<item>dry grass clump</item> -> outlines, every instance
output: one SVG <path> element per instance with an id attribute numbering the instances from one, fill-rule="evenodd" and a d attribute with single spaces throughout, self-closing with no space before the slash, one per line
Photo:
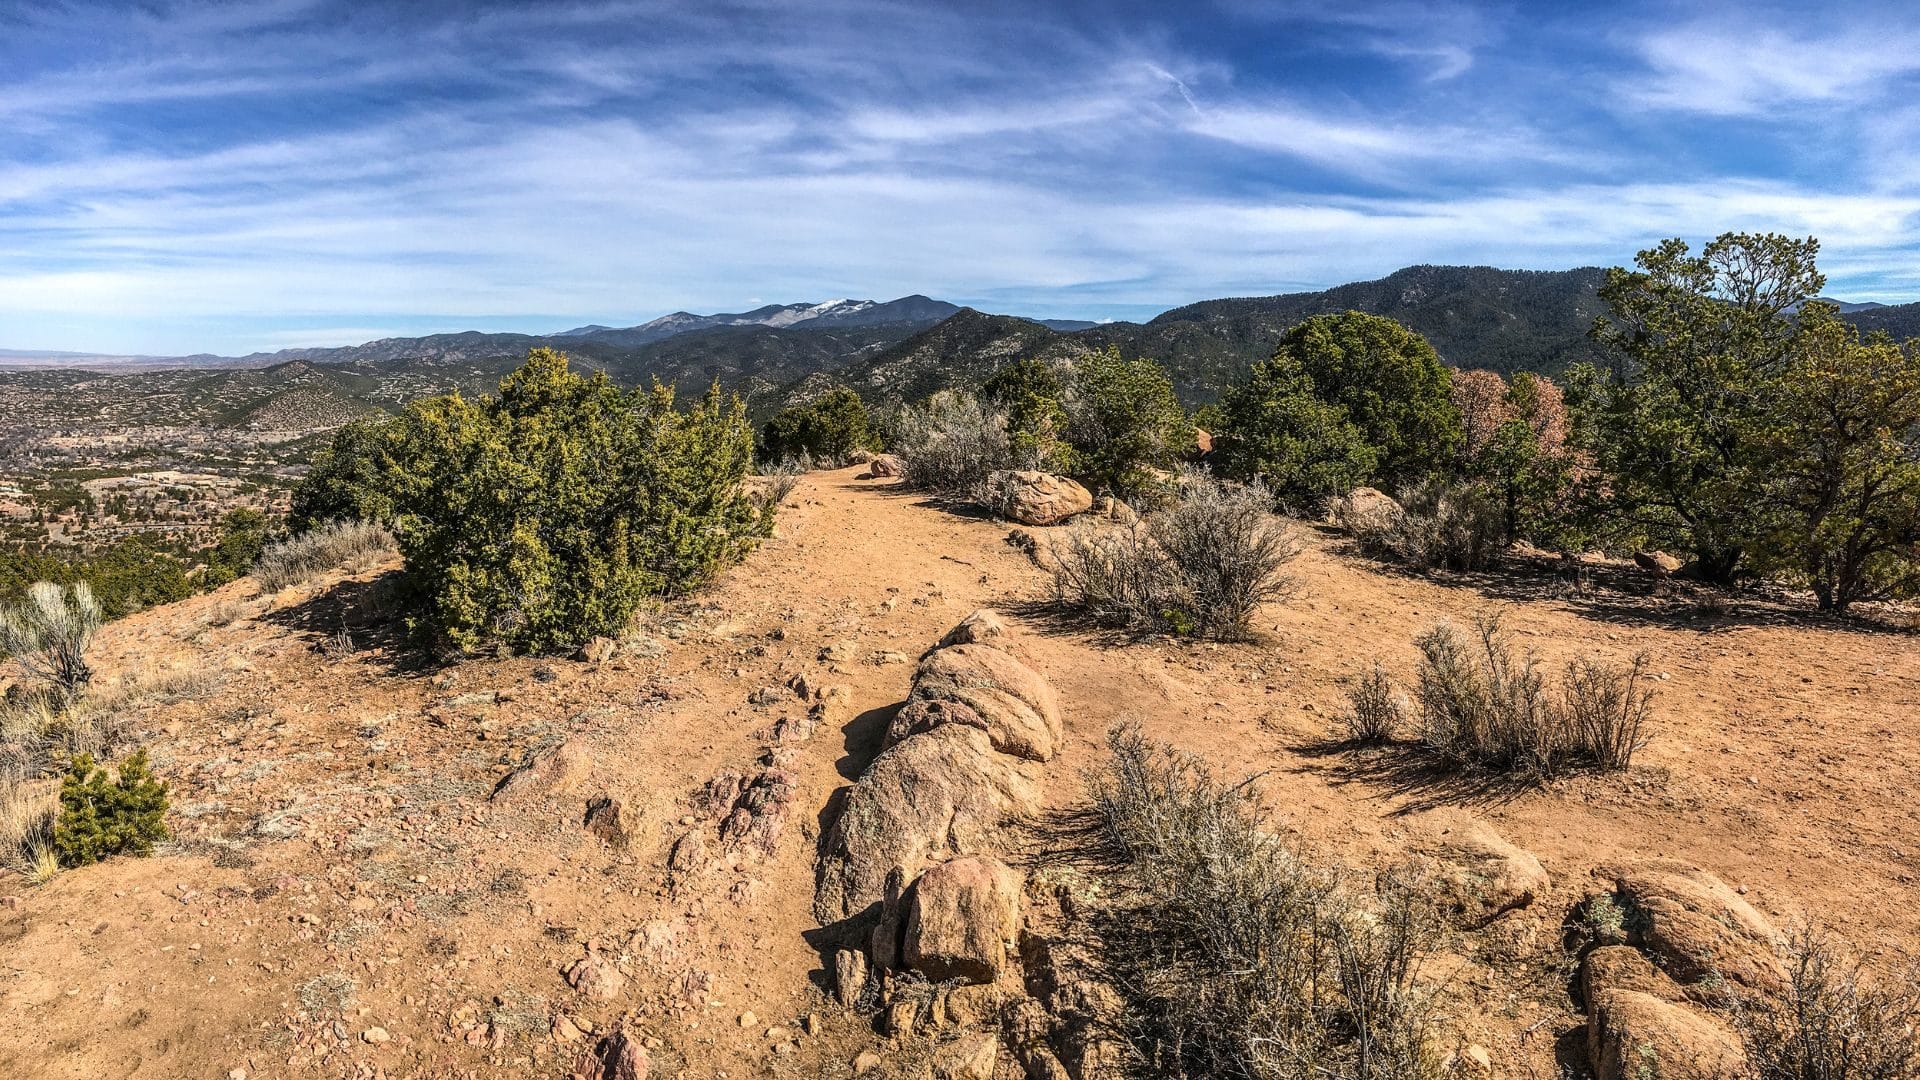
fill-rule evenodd
<path id="1" fill-rule="evenodd" d="M 58 871 L 58 862 L 52 847 L 53 825 L 59 809 L 59 782 L 48 780 L 23 780 L 13 776 L 0 776 L 0 866 L 13 866 L 37 885 Z"/>
<path id="2" fill-rule="evenodd" d="M 1346 740 L 1356 744 L 1378 744 L 1392 741 L 1408 723 L 1408 705 L 1404 695 L 1394 687 L 1392 680 L 1382 664 L 1376 661 L 1348 692 L 1351 707 L 1341 720 Z"/>
<path id="3" fill-rule="evenodd" d="M 1085 522 L 1075 525 L 1050 562 L 1057 605 L 1095 622 L 1138 630 L 1155 629 L 1222 640 L 1245 640 L 1259 605 L 1291 595 L 1295 583 L 1284 571 L 1300 549 L 1282 521 L 1271 512 L 1272 496 L 1262 487 L 1225 484 L 1200 474 L 1186 476 L 1176 502 L 1124 526 Z"/>
<path id="4" fill-rule="evenodd" d="M 1129 1036 L 1150 1075 L 1193 1078 L 1226 1076 L 1265 1080 L 1324 1078 L 1420 1080 L 1443 1075 L 1431 1037 L 1433 1009 L 1416 976 L 1437 935 L 1438 918 L 1420 894 L 1397 881 L 1357 890 L 1339 874 L 1307 864 L 1269 831 L 1250 784 L 1220 782 L 1198 759 L 1144 739 L 1135 729 L 1117 728 L 1108 735 L 1113 762 L 1089 781 L 1104 856 L 1116 868 L 1117 888 L 1104 939 L 1110 966 L 1129 1005 Z"/>
<path id="5" fill-rule="evenodd" d="M 1424 632 L 1414 641 L 1422 654 L 1415 697 L 1418 708 L 1416 737 L 1422 746 L 1453 766 L 1546 778 L 1577 768 L 1619 772 L 1630 767 L 1634 752 L 1642 746 L 1652 698 L 1644 656 L 1638 656 L 1624 669 L 1586 659 L 1570 664 L 1556 694 L 1531 656 L 1515 656 L 1496 615 L 1476 619 L 1473 637 L 1465 639 L 1453 625 L 1441 621 Z"/>
<path id="6" fill-rule="evenodd" d="M 1789 977 L 1786 991 L 1776 999 L 1739 999 L 1730 1004 L 1748 1061 L 1748 1080 L 1913 1080 L 1920 1077 L 1920 970 L 1912 969 L 1893 977 L 1877 977 L 1864 969 L 1852 952 L 1810 927 L 1794 933 L 1781 948 Z"/>
<path id="7" fill-rule="evenodd" d="M 1401 490 L 1398 509 L 1373 505 L 1341 516 L 1341 524 L 1368 553 L 1424 571 L 1438 569 L 1461 571 L 1486 569 L 1503 550 L 1504 519 L 1499 507 L 1480 488 L 1432 481 Z"/>
<path id="8" fill-rule="evenodd" d="M 261 554 L 251 571 L 265 593 L 274 593 L 308 581 L 330 570 L 344 568 L 354 573 L 361 573 L 397 552 L 393 536 L 382 525 L 343 521 L 329 523 L 272 545 Z"/>
<path id="9" fill-rule="evenodd" d="M 813 468 L 814 464 L 810 456 L 803 452 L 797 456 L 784 459 L 767 466 L 760 474 L 764 481 L 761 493 L 765 507 L 776 508 L 784 504 L 798 485 L 803 476 Z"/>
<path id="10" fill-rule="evenodd" d="M 88 583 L 82 581 L 67 588 L 46 581 L 32 584 L 23 603 L 0 606 L 0 655 L 11 656 L 31 679 L 47 681 L 69 700 L 81 694 L 93 675 L 84 655 L 103 620 L 103 612 Z"/>

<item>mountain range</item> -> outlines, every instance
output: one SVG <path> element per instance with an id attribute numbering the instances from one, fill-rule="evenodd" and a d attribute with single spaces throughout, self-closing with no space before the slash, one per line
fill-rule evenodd
<path id="1" fill-rule="evenodd" d="M 1183 399 L 1197 405 L 1214 399 L 1255 361 L 1270 355 L 1287 328 L 1310 315 L 1351 309 L 1392 316 L 1428 337 L 1444 361 L 1457 367 L 1557 374 L 1573 363 L 1598 356 L 1586 333 L 1603 308 L 1596 292 L 1605 272 L 1597 267 L 1545 272 L 1421 264 L 1377 279 L 1313 292 L 1208 300 L 1172 309 L 1144 323 L 1041 320 L 985 313 L 918 294 L 884 302 L 849 299 L 761 306 L 750 311 L 707 315 L 677 312 L 629 328 L 587 325 L 547 334 L 462 332 L 377 340 L 354 346 L 290 349 L 241 357 L 126 358 L 0 351 L 0 367 L 107 371 L 137 382 L 142 368 L 199 369 L 168 372 L 169 387 L 189 381 L 202 399 L 221 401 L 220 423 L 270 430 L 305 416 L 321 426 L 355 413 L 392 408 L 421 393 L 488 390 L 533 347 L 551 346 L 629 386 L 657 380 L 690 390 L 715 381 L 744 397 L 758 418 L 836 384 L 852 385 L 876 403 L 911 400 L 946 385 L 976 385 L 1007 360 L 1028 355 L 1061 365 L 1108 346 L 1166 364 Z M 1920 336 L 1920 305 L 1840 304 L 1845 317 L 1868 330 L 1883 330 L 1899 338 Z"/>

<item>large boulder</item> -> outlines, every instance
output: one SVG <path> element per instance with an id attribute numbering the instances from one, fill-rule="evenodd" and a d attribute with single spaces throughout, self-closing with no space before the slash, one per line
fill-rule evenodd
<path id="1" fill-rule="evenodd" d="M 973 856 L 954 859 L 927 870 L 913 885 L 906 897 L 907 914 L 902 947 L 902 963 L 936 983 L 958 980 L 979 984 L 994 982 L 1006 964 L 1007 945 L 1019 929 L 1021 876 L 994 857 Z"/>
<path id="2" fill-rule="evenodd" d="M 1621 914 L 1625 941 L 1649 952 L 1663 970 L 1681 983 L 1694 984 L 1716 977 L 1756 990 L 1772 991 L 1784 986 L 1785 972 L 1776 952 L 1780 934 L 1769 921 L 1716 876 L 1691 865 L 1671 860 L 1646 860 L 1603 868 L 1596 872 L 1612 881 L 1613 891 L 1607 899 Z"/>
<path id="3" fill-rule="evenodd" d="M 905 476 L 905 465 L 900 457 L 890 454 L 880 454 L 872 457 L 867 463 L 872 477 L 877 478 L 896 478 Z"/>
<path id="4" fill-rule="evenodd" d="M 1633 990 L 1607 990 L 1589 1004 L 1588 1053 L 1597 1080 L 1640 1080 L 1647 1077 L 1718 1077 L 1739 1075 L 1744 1062 L 1737 1037 L 1722 1023 L 1692 1008 Z"/>
<path id="5" fill-rule="evenodd" d="M 908 738 L 882 752 L 849 790 L 842 810 L 823 839 L 816 891 L 816 914 L 826 923 L 859 913 L 882 899 L 888 872 L 897 865 L 913 876 L 932 864 L 957 856 L 992 851 L 995 832 L 1005 820 L 1037 814 L 1039 806 L 1034 780 L 1020 762 L 995 752 L 984 730 L 950 723 Z"/>
<path id="6" fill-rule="evenodd" d="M 1045 678 L 1004 650 L 985 645 L 969 644 L 938 649 L 926 656 L 918 667 L 908 705 L 901 712 L 912 713 L 901 732 L 904 737 L 915 726 L 925 727 L 955 719 L 986 731 L 995 750 L 1021 758 L 1042 762 L 1052 759 L 1063 736 L 1057 692 Z M 914 707 L 916 701 L 953 703 L 964 707 L 972 716 L 956 709 L 936 721 L 928 709 Z"/>
<path id="7" fill-rule="evenodd" d="M 989 479 L 988 486 L 993 495 L 994 509 L 1009 519 L 1025 525 L 1049 525 L 1058 523 L 1091 508 L 1093 500 L 1086 488 L 1070 478 L 1033 470 L 995 472 Z"/>
<path id="8" fill-rule="evenodd" d="M 1334 521 L 1348 534 L 1361 535 L 1389 527 L 1402 516 L 1404 510 L 1396 500 L 1375 488 L 1362 486 L 1354 489 L 1345 496 L 1335 500 L 1330 509 Z"/>

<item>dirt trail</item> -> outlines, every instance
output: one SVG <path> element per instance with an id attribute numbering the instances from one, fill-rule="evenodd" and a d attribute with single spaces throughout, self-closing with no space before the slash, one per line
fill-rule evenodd
<path id="1" fill-rule="evenodd" d="M 557 1075 L 585 1042 L 555 1016 L 602 1030 L 621 1022 L 650 1039 L 659 1076 L 848 1075 L 852 1056 L 878 1040 L 866 1023 L 824 1004 L 810 912 L 814 844 L 828 799 L 869 761 L 919 652 L 969 611 L 1038 596 L 1045 576 L 1005 541 L 1006 525 L 952 514 L 846 470 L 809 475 L 791 499 L 776 538 L 696 602 L 663 612 L 610 664 L 511 658 L 414 671 L 387 644 L 378 586 L 356 581 L 255 601 L 249 582 L 109 626 L 100 639 L 105 678 L 186 667 L 220 673 L 216 693 L 135 713 L 174 792 L 175 845 L 157 856 L 68 871 L 38 890 L 1 875 L 0 999 L 0 1076 Z M 1049 802 L 1070 804 L 1110 725 L 1128 719 L 1236 774 L 1257 772 L 1278 818 L 1307 846 L 1364 867 L 1396 859 L 1406 839 L 1404 811 L 1462 804 L 1543 860 L 1555 888 L 1460 968 L 1461 991 L 1476 1001 L 1461 1035 L 1492 1047 L 1505 1075 L 1552 1069 L 1554 1041 L 1577 1023 L 1544 966 L 1521 993 L 1497 969 L 1548 964 L 1566 908 L 1584 894 L 1592 866 L 1631 855 L 1677 857 L 1714 871 L 1784 923 L 1809 913 L 1876 950 L 1920 946 L 1920 853 L 1909 799 L 1920 764 L 1920 642 L 1908 635 L 1662 617 L 1641 604 L 1535 600 L 1509 605 L 1507 625 L 1546 661 L 1647 652 L 1661 678 L 1653 739 L 1633 777 L 1577 780 L 1530 792 L 1476 790 L 1324 748 L 1346 679 L 1376 657 L 1404 677 L 1420 627 L 1496 606 L 1483 589 L 1382 573 L 1339 552 L 1338 542 L 1306 528 L 1299 598 L 1266 613 L 1262 645 L 1122 644 L 1017 618 L 1032 664 L 1059 687 L 1068 737 L 1047 777 Z M 843 690 L 809 741 L 790 743 L 780 762 L 796 782 L 770 843 L 730 843 L 699 793 L 717 775 L 759 776 L 775 722 L 805 717 L 807 704 L 781 687 L 797 674 Z M 621 800 L 630 837 L 624 850 L 581 828 L 588 799 Z M 571 988 L 562 973 L 592 955 L 623 977 L 606 999 Z M 489 799 L 498 781 L 527 759 L 548 762 L 550 787 Z M 672 874 L 669 857 L 690 832 L 702 850 Z"/>

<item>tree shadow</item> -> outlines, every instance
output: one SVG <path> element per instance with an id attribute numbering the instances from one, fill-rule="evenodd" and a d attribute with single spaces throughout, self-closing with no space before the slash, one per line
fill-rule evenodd
<path id="1" fill-rule="evenodd" d="M 409 633 L 400 614 L 401 570 L 390 570 L 367 580 L 345 580 L 294 605 L 269 611 L 261 620 L 302 636 L 317 648 L 343 634 L 356 654 L 372 653 L 394 674 L 422 674 L 444 667 L 444 662 Z"/>
<path id="2" fill-rule="evenodd" d="M 1917 630 L 1854 614 L 1837 614 L 1812 610 L 1785 589 L 1752 583 L 1729 591 L 1679 576 L 1657 576 L 1636 566 L 1579 564 L 1577 576 L 1564 561 L 1516 554 L 1503 555 L 1492 568 L 1476 571 L 1426 571 L 1362 554 L 1352 542 L 1334 548 L 1336 556 L 1363 564 L 1371 571 L 1384 576 L 1473 591 L 1493 601 L 1512 603 L 1559 602 L 1583 618 L 1611 624 L 1710 633 L 1757 627 L 1803 627 L 1848 630 L 1865 633 L 1912 635 Z"/>
<path id="3" fill-rule="evenodd" d="M 1402 744 L 1365 744 L 1347 740 L 1331 740 L 1295 745 L 1289 749 L 1303 758 L 1334 760 L 1330 766 L 1295 765 L 1290 771 L 1322 778 L 1334 786 L 1361 785 L 1378 791 L 1380 798 L 1407 800 L 1391 813 L 1397 817 L 1449 806 L 1486 810 L 1506 805 L 1542 789 L 1541 781 L 1532 775 L 1506 774 L 1457 768 L 1414 746 Z"/>

